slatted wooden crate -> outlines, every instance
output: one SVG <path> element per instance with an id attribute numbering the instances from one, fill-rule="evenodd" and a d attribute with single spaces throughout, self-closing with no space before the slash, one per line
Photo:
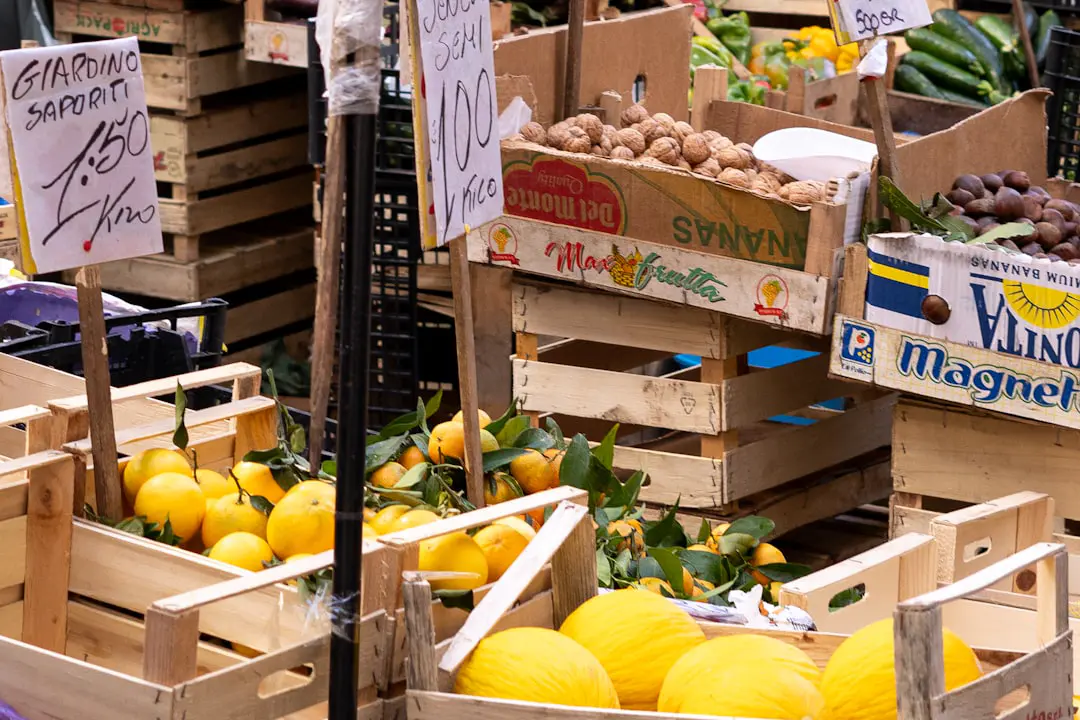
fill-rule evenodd
<path id="1" fill-rule="evenodd" d="M 514 393 L 524 411 L 627 424 L 624 433 L 647 427 L 669 431 L 639 447 L 616 445 L 615 466 L 622 471 L 645 470 L 651 479 L 640 495 L 645 501 L 723 516 L 752 512 L 776 494 L 805 498 L 834 493 L 830 480 L 843 479 L 845 492 L 833 495 L 852 504 L 840 508 L 823 502 L 820 516 L 811 511 L 790 520 L 789 528 L 887 496 L 888 490 L 878 457 L 867 460 L 866 455 L 889 444 L 892 395 L 852 392 L 853 386 L 826 378 L 828 357 L 821 353 L 788 365 L 749 372 L 745 355 L 752 350 L 776 344 L 818 352 L 828 347 L 825 340 L 736 319 L 702 309 L 519 279 L 513 290 L 513 327 L 517 334 L 517 356 L 513 361 Z M 659 377 L 623 372 L 631 368 L 678 353 L 701 355 L 701 365 Z M 592 343 L 586 354 L 538 357 L 539 334 Z M 795 414 L 815 421 L 803 426 L 770 421 L 775 416 Z M 850 395 L 846 410 L 832 411 L 814 405 Z M 789 483 L 803 479 L 810 484 L 793 490 Z"/>
<path id="2" fill-rule="evenodd" d="M 189 116 L 201 113 L 203 101 L 215 95 L 282 78 L 295 71 L 259 63 L 248 63 L 243 56 L 243 9 L 232 4 L 209 9 L 182 9 L 160 10 L 101 2 L 84 2 L 80 0 L 54 0 L 56 38 L 64 42 L 135 35 L 143 44 L 142 60 L 148 106 Z"/>
<path id="3" fill-rule="evenodd" d="M 899 717 L 935 717 L 932 706 L 948 707 L 956 718 L 996 717 L 1014 720 L 1030 716 L 1029 695 L 1047 715 L 1067 717 L 1072 707 L 1072 636 L 1067 621 L 1065 595 L 1056 591 L 1067 574 L 1064 549 L 1059 545 L 1039 544 L 946 588 L 889 606 L 895 613 L 897 697 Z M 405 582 L 406 618 L 410 643 L 409 717 L 421 720 L 469 717 L 484 720 L 508 717 L 566 720 L 582 716 L 579 708 L 548 704 L 460 695 L 452 693 L 456 673 L 477 645 L 492 632 L 520 626 L 558 628 L 568 614 L 597 593 L 595 578 L 588 573 L 595 552 L 588 513 L 562 505 L 531 543 L 532 555 L 520 558 L 514 569 L 495 585 L 451 642 L 433 642 L 428 583 L 411 577 Z M 1029 627 L 1034 647 L 1021 651 L 975 649 L 986 676 L 951 692 L 945 692 L 940 637 L 943 613 L 1001 579 L 1034 564 L 1047 593 L 1040 593 L 1036 621 Z M 797 646 L 822 668 L 846 635 L 820 632 L 809 633 L 756 629 L 710 623 L 698 623 L 707 638 L 745 634 L 766 635 Z M 551 594 L 520 605 L 515 603 L 549 558 L 551 562 Z M 673 719 L 679 715 L 650 712 L 589 709 L 593 718 Z"/>

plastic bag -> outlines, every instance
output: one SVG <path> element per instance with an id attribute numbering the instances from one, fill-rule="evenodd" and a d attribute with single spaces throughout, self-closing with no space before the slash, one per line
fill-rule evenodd
<path id="1" fill-rule="evenodd" d="M 381 88 L 381 70 L 380 49 L 384 30 L 382 22 L 383 4 L 377 0 L 321 0 L 316 20 L 316 38 L 324 71 L 329 115 L 377 115 Z M 346 63 L 346 58 L 354 54 L 354 61 Z"/>

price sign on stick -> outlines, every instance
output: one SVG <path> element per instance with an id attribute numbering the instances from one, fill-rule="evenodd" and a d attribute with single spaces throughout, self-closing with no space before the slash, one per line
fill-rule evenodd
<path id="1" fill-rule="evenodd" d="M 0 129 L 10 146 L 11 174 L 24 267 L 30 273 L 80 268 L 76 278 L 83 363 L 95 472 L 95 495 L 98 514 L 117 520 L 123 517 L 111 399 L 110 378 L 98 263 L 162 252 L 163 245 L 141 64 L 137 40 L 133 37 L 116 40 L 0 52 L 0 92 L 4 106 Z"/>
<path id="2" fill-rule="evenodd" d="M 838 0 L 830 3 L 830 12 L 840 44 L 872 38 L 876 36 L 901 32 L 905 30 L 930 25 L 933 21 L 925 0 Z"/>
<path id="3" fill-rule="evenodd" d="M 419 167 L 419 173 L 428 175 L 426 213 L 422 213 L 425 239 L 434 237 L 439 246 L 465 233 L 467 227 L 476 227 L 503 214 L 502 172 L 489 3 L 481 0 L 416 0 L 414 17 L 409 17 L 421 52 L 420 72 L 414 72 L 414 93 L 419 84 L 426 141 L 419 155 L 428 161 Z"/>
<path id="4" fill-rule="evenodd" d="M 137 40 L 133 37 L 109 41 L 0 52 L 6 114 L 20 209 L 24 263 L 30 272 L 50 272 L 108 261 L 162 252 L 163 248 L 147 112 Z"/>

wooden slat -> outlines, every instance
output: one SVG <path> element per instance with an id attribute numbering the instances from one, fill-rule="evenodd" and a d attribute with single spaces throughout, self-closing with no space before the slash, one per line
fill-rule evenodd
<path id="1" fill-rule="evenodd" d="M 727 454 L 723 468 L 725 479 L 726 503 L 819 471 L 889 444 L 892 421 L 892 408 L 896 400 L 895 395 L 888 395 L 851 409 L 831 419 L 819 421 L 810 426 L 796 427 L 735 449 Z"/>
<path id="2" fill-rule="evenodd" d="M 667 351 L 618 346 L 585 340 L 565 339 L 538 348 L 538 358 L 542 362 L 611 371 L 625 371 L 634 369 L 672 357 L 671 353 Z"/>
<path id="3" fill-rule="evenodd" d="M 4 549 L 5 560 L 0 564 L 0 589 L 23 583 L 26 572 L 26 539 L 27 519 L 25 515 L 0 522 L 0 548 Z"/>
<path id="4" fill-rule="evenodd" d="M 841 397 L 857 387 L 843 381 L 829 379 L 827 375 L 830 359 L 828 355 L 823 354 L 767 370 L 724 380 L 721 384 L 722 429 L 728 430 L 813 404 Z"/>
<path id="5" fill-rule="evenodd" d="M 254 187 L 227 192 L 211 198 L 195 200 L 160 200 L 162 231 L 184 235 L 197 235 L 218 230 L 309 205 L 311 201 L 310 191 L 312 178 L 306 171 L 289 177 L 259 184 Z"/>
<path id="6" fill-rule="evenodd" d="M 674 505 L 677 500 L 682 507 L 699 508 L 721 507 L 724 502 L 722 460 L 711 458 L 615 445 L 614 468 L 621 470 L 642 470 L 649 475 L 649 484 L 642 488 L 640 499 L 659 504 Z"/>
<path id="7" fill-rule="evenodd" d="M 310 283 L 227 310 L 225 341 L 227 345 L 305 320 L 311 320 L 315 315 L 315 283 Z"/>
<path id="8" fill-rule="evenodd" d="M 694 432 L 716 434 L 720 429 L 720 389 L 715 385 L 579 368 L 515 359 L 514 364 L 514 396 L 521 400 L 523 409 L 550 412 Z"/>
<path id="9" fill-rule="evenodd" d="M 185 390 L 216 385 L 223 385 L 254 377 L 261 377 L 262 370 L 258 367 L 244 363 L 233 363 L 221 366 L 170 377 L 156 379 L 112 390 L 110 397 L 114 404 L 145 398 L 174 394 L 178 382 Z M 52 409 L 63 412 L 85 411 L 88 407 L 85 394 L 51 401 L 49 404 Z"/>

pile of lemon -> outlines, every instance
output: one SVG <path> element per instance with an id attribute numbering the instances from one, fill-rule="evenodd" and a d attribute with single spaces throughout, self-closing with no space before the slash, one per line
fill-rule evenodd
<path id="1" fill-rule="evenodd" d="M 148 449 L 129 459 L 123 473 L 124 496 L 134 513 L 161 528 L 168 524 L 187 550 L 205 548 L 209 557 L 251 571 L 259 571 L 277 559 L 287 561 L 316 554 L 334 548 L 335 486 L 314 480 L 299 483 L 286 491 L 279 486 L 268 467 L 258 463 L 241 461 L 224 474 L 202 467 L 193 472 L 186 455 L 171 449 Z M 252 497 L 264 497 L 274 508 L 268 513 L 252 505 Z"/>
<path id="2" fill-rule="evenodd" d="M 892 618 L 873 623 L 844 640 L 829 657 L 823 670 L 786 634 L 783 638 L 716 626 L 721 635 L 707 640 L 700 626 L 674 604 L 648 592 L 632 588 L 595 596 L 570 613 L 558 631 L 538 628 L 517 628 L 493 634 L 479 643 L 457 674 L 454 692 L 477 696 L 562 705 L 772 720 L 896 720 L 896 697 Z M 977 680 L 982 675 L 975 653 L 954 633 L 943 631 L 945 685 L 948 691 Z"/>

